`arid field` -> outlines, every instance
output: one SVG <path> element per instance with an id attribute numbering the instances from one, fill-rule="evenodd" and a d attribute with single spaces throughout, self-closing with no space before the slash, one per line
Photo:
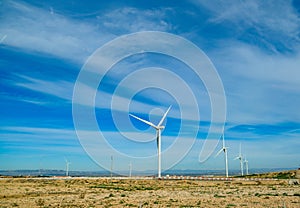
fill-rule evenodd
<path id="1" fill-rule="evenodd" d="M 87 178 L 56 179 L 10 178 L 2 178 L 0 181 L 0 208 L 9 207 L 250 207 L 277 208 L 281 207 L 296 208 L 300 207 L 300 185 L 289 185 L 287 180 L 263 181 L 208 181 L 186 180 L 155 180 L 111 179 L 95 178 L 91 179 Z"/>

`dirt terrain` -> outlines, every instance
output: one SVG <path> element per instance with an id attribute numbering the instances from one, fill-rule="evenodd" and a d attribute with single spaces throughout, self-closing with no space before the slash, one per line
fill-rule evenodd
<path id="1" fill-rule="evenodd" d="M 207 208 L 214 207 L 252 207 L 277 208 L 281 207 L 296 208 L 300 208 L 300 185 L 288 185 L 288 180 L 260 181 L 208 181 L 186 180 L 143 180 L 123 179 L 83 178 L 53 179 L 45 178 L 41 179 L 25 178 L 2 178 L 0 181 L 0 208 L 9 207 L 203 207 Z"/>

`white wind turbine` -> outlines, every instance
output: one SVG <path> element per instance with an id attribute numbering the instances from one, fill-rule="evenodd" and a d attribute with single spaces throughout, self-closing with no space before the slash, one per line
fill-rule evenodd
<path id="1" fill-rule="evenodd" d="M 228 162 L 227 151 L 228 147 L 225 146 L 225 142 L 224 133 L 222 136 L 223 145 L 222 147 L 216 155 L 216 158 L 222 151 L 224 152 L 225 164 L 225 169 L 226 177 L 228 177 Z"/>
<path id="2" fill-rule="evenodd" d="M 240 160 L 241 175 L 243 176 L 244 175 L 243 170 L 243 159 L 241 151 L 241 142 L 240 144 L 239 155 L 234 159 L 237 160 L 237 159 Z"/>
<path id="3" fill-rule="evenodd" d="M 132 175 L 132 163 L 130 161 L 129 166 L 129 177 L 133 176 Z"/>
<path id="4" fill-rule="evenodd" d="M 134 118 L 143 122 L 154 128 L 156 131 L 157 139 L 158 157 L 158 178 L 161 178 L 161 130 L 165 128 L 162 124 L 166 117 L 171 107 L 172 106 L 170 106 L 163 116 L 158 125 L 154 125 L 153 123 L 140 118 L 132 114 L 128 114 Z"/>
<path id="5" fill-rule="evenodd" d="M 71 163 L 66 159 L 65 158 L 66 166 L 66 176 L 69 176 L 69 166 Z"/>
<path id="6" fill-rule="evenodd" d="M 248 160 L 246 159 L 246 155 L 244 159 L 244 160 L 246 172 L 246 175 L 249 175 L 248 168 Z"/>

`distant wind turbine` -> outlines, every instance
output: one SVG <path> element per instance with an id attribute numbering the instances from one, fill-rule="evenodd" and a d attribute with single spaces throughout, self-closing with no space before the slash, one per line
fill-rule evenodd
<path id="1" fill-rule="evenodd" d="M 113 156 L 111 154 L 111 162 L 110 173 L 110 177 L 112 177 L 113 173 Z"/>
<path id="2" fill-rule="evenodd" d="M 241 144 L 240 142 L 239 155 L 234 159 L 237 160 L 237 158 L 240 162 L 241 175 L 243 176 L 244 175 L 243 170 L 243 157 L 241 151 Z"/>
<path id="3" fill-rule="evenodd" d="M 166 117 L 171 107 L 171 105 L 167 110 L 158 124 L 159 125 L 154 125 L 153 123 L 140 118 L 132 114 L 128 114 L 131 116 L 136 119 L 141 121 L 152 127 L 156 130 L 157 140 L 158 158 L 158 178 L 161 178 L 161 130 L 165 128 L 162 124 Z"/>
<path id="4" fill-rule="evenodd" d="M 132 175 L 132 163 L 130 161 L 129 166 L 129 177 L 133 176 Z"/>
<path id="5" fill-rule="evenodd" d="M 69 176 L 69 166 L 71 163 L 66 159 L 65 158 L 66 166 L 66 176 Z"/>
<path id="6" fill-rule="evenodd" d="M 227 151 L 228 147 L 225 146 L 225 140 L 224 135 L 223 133 L 222 138 L 223 143 L 222 147 L 216 155 L 216 157 L 222 152 L 224 152 L 225 164 L 225 169 L 226 177 L 228 177 L 228 162 Z"/>
<path id="7" fill-rule="evenodd" d="M 246 155 L 244 159 L 244 160 L 246 172 L 246 175 L 249 175 L 248 168 L 248 160 L 246 159 Z"/>

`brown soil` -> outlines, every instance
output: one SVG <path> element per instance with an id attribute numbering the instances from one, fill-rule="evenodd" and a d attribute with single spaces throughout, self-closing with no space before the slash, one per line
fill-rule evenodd
<path id="1" fill-rule="evenodd" d="M 0 180 L 0 207 L 85 207 L 204 207 L 208 208 L 213 207 L 258 207 L 268 208 L 272 207 L 277 208 L 281 207 L 296 208 L 300 208 L 300 185 L 289 186 L 287 180 L 267 181 L 203 181 L 181 180 L 140 180 L 96 179 L 53 179 L 5 178 Z"/>

